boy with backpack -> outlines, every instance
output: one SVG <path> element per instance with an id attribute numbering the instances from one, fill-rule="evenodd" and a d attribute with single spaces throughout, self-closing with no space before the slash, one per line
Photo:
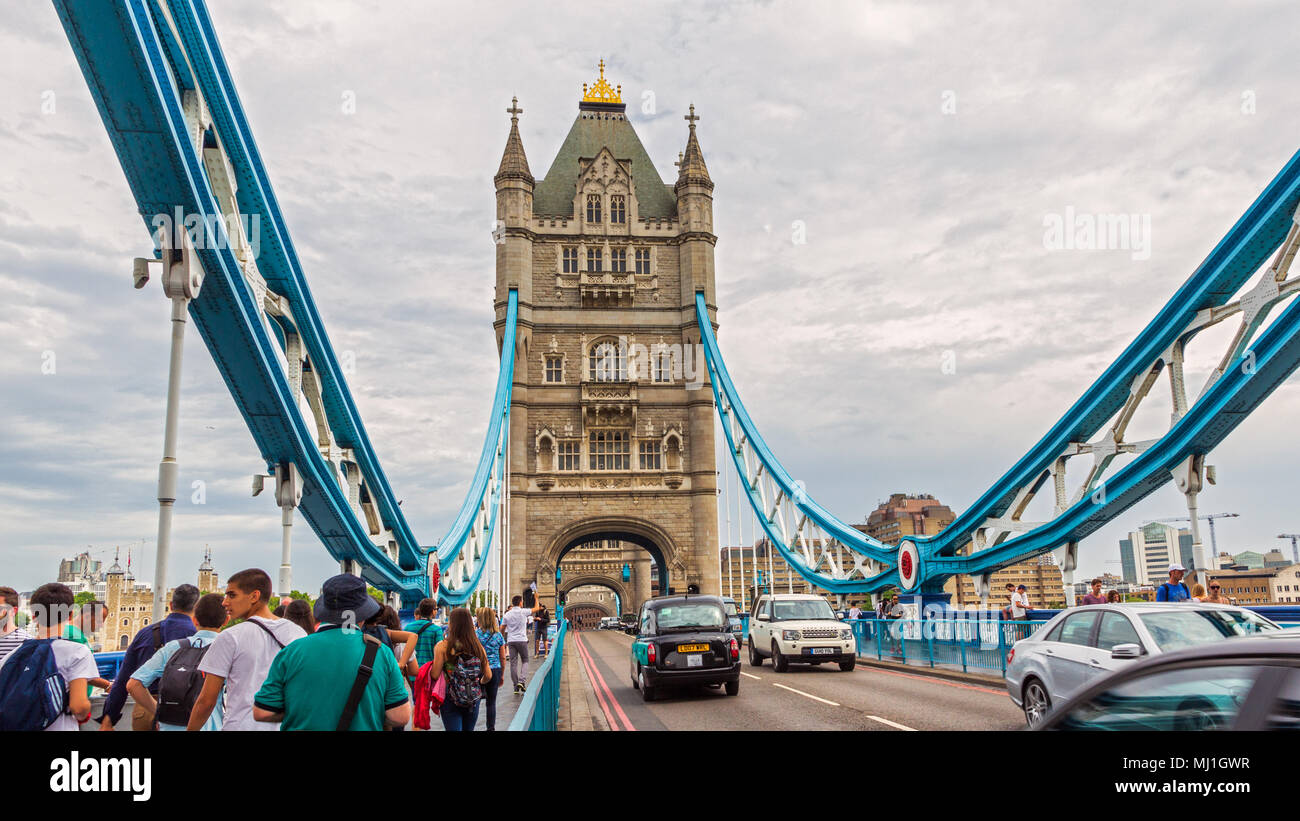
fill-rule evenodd
<path id="1" fill-rule="evenodd" d="M 24 642 L 6 656 L 0 667 L 0 731 L 75 731 L 89 718 L 91 707 L 87 683 L 100 675 L 91 650 L 87 646 L 59 637 L 78 612 L 72 591 L 65 584 L 49 583 L 37 589 L 30 600 L 36 637 Z"/>
<path id="2" fill-rule="evenodd" d="M 225 711 L 222 727 L 223 731 L 258 730 L 278 730 L 280 724 L 254 721 L 254 696 L 262 685 L 277 654 L 290 643 L 307 635 L 303 629 L 289 620 L 276 618 L 268 607 L 273 585 L 268 574 L 261 569 L 249 569 L 230 575 L 223 602 L 228 617 L 242 622 L 221 631 L 200 661 L 199 668 L 205 675 L 203 687 L 190 714 L 188 729 L 197 732 L 206 724 L 225 690 Z"/>
<path id="3" fill-rule="evenodd" d="M 137 704 L 143 704 L 154 716 L 160 731 L 185 731 L 195 702 L 203 686 L 203 676 L 198 665 L 227 619 L 221 594 L 212 593 L 203 596 L 196 605 L 193 620 L 197 630 L 194 635 L 169 642 L 140 667 L 130 678 L 127 684 L 128 692 Z M 220 700 L 202 730 L 221 730 L 223 717 L 222 706 Z M 156 701 L 147 688 L 158 682 Z"/>

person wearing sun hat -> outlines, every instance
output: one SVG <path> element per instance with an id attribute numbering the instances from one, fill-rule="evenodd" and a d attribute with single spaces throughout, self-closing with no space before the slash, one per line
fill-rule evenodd
<path id="1" fill-rule="evenodd" d="M 367 638 L 359 626 L 379 611 L 381 605 L 368 595 L 364 580 L 350 574 L 340 574 L 326 580 L 313 611 L 319 626 L 316 632 L 289 645 L 277 655 L 263 685 L 254 698 L 254 718 L 260 722 L 280 722 L 281 730 L 379 730 L 406 725 L 411 715 L 410 697 L 393 653 L 386 651 L 367 654 Z M 352 698 L 354 688 L 360 688 L 358 698 Z M 346 713 L 350 704 L 352 711 L 350 719 Z"/>

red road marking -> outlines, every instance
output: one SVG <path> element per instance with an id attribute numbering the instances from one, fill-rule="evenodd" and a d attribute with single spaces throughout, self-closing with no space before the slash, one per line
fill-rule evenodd
<path id="1" fill-rule="evenodd" d="M 588 678 L 591 683 L 601 709 L 611 730 L 618 731 L 623 730 L 618 724 L 605 701 L 605 697 L 597 683 L 583 651 L 581 640 L 575 635 L 574 636 L 580 659 L 587 673 Z"/>
<path id="2" fill-rule="evenodd" d="M 896 672 L 870 666 L 870 671 L 896 676 L 953 687 L 983 692 L 1000 696 L 1007 696 L 1007 691 L 999 690 L 956 682 L 932 677 Z"/>
<path id="3" fill-rule="evenodd" d="M 588 670 L 594 677 L 593 685 L 597 681 L 612 705 L 614 710 L 620 718 L 628 731 L 635 731 L 636 729 L 627 717 L 603 678 L 589 652 L 580 638 L 578 644 L 579 650 L 588 666 Z M 611 720 L 611 725 L 616 727 Z"/>

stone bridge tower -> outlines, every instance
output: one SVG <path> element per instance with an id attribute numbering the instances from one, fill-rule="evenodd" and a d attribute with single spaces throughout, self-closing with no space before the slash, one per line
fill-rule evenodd
<path id="1" fill-rule="evenodd" d="M 693 105 L 675 184 L 664 184 L 627 117 L 620 91 L 605 81 L 603 61 L 598 81 L 582 95 L 577 116 L 543 180 L 532 177 L 518 126 L 520 107 L 511 105 L 511 126 L 495 183 L 497 204 L 495 305 L 497 338 L 501 342 L 509 287 L 519 289 L 519 316 L 510 431 L 510 559 L 506 586 L 513 595 L 535 581 L 541 599 L 551 606 L 568 585 L 563 575 L 557 588 L 555 569 L 567 552 L 596 541 L 613 541 L 642 552 L 659 591 L 719 593 L 716 475 L 712 394 L 701 348 L 694 305 L 696 292 L 703 292 L 716 328 L 712 183 L 697 139 Z M 636 599 L 648 595 L 649 581 L 640 582 Z"/>

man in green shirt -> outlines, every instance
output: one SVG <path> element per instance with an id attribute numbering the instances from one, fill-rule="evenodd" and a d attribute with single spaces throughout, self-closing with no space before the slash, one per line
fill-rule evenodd
<path id="1" fill-rule="evenodd" d="M 75 618 L 67 623 L 62 634 L 62 638 L 82 644 L 94 651 L 87 633 L 95 633 L 102 625 L 106 612 L 106 604 L 97 600 L 81 605 Z M 101 676 L 88 680 L 88 695 L 92 694 L 95 686 L 105 690 L 109 689 L 111 683 Z"/>
<path id="2" fill-rule="evenodd" d="M 290 643 L 276 655 L 263 684 L 254 699 L 253 717 L 258 721 L 281 722 L 281 730 L 337 730 L 365 652 L 365 638 L 359 625 L 379 611 L 379 604 L 367 594 L 365 582 L 356 576 L 341 574 L 325 581 L 313 612 L 320 626 L 316 632 Z M 410 698 L 393 653 L 381 647 L 374 659 L 373 668 L 348 729 L 376 731 L 405 725 L 411 718 Z"/>

